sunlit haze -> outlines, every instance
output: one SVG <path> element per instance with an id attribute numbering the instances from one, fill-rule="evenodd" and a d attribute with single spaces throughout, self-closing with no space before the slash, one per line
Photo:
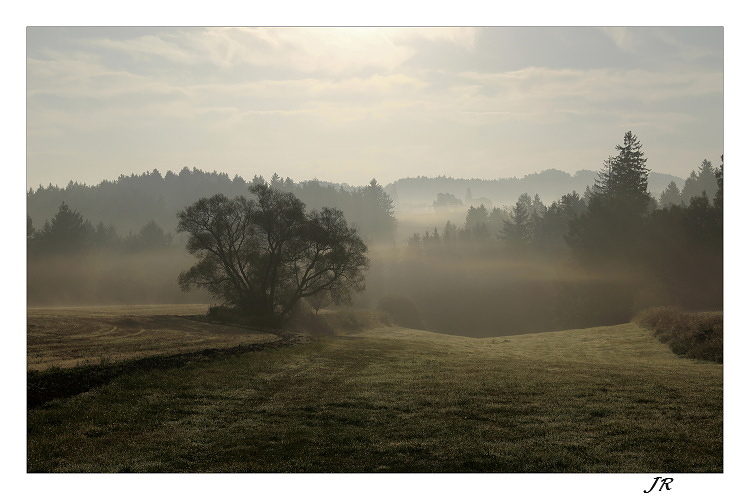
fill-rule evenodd
<path id="1" fill-rule="evenodd" d="M 723 151 L 723 28 L 198 28 L 59 28 L 31 27 L 27 29 L 27 187 L 65 185 L 71 180 L 92 185 L 132 173 L 178 171 L 184 166 L 251 178 L 258 174 L 268 179 L 274 172 L 297 181 L 316 179 L 362 186 L 375 177 L 383 185 L 403 177 L 434 176 L 493 179 L 518 176 L 553 168 L 572 173 L 582 169 L 597 170 L 629 129 L 640 137 L 652 171 L 686 177 L 706 158 L 718 165 Z"/>

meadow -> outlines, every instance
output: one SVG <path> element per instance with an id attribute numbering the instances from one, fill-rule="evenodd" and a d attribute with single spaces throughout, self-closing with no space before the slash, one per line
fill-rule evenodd
<path id="1" fill-rule="evenodd" d="M 154 306 L 116 306 L 49 308 L 30 308 L 27 314 L 27 365 L 29 370 L 42 370 L 52 368 L 67 368 L 82 365 L 121 361 L 155 355 L 171 354 L 196 351 L 203 348 L 217 348 L 274 341 L 277 337 L 271 333 L 248 330 L 244 328 L 196 321 L 206 315 L 206 305 L 184 305 Z"/>
<path id="2" fill-rule="evenodd" d="M 59 365 L 47 374 L 97 366 L 96 359 L 118 352 L 124 359 L 97 364 L 131 363 L 188 348 L 212 349 L 215 355 L 176 364 L 131 369 L 83 393 L 51 400 L 28 410 L 28 472 L 512 472 L 616 473 L 635 472 L 723 472 L 723 368 L 720 364 L 679 357 L 650 332 L 633 323 L 604 327 L 490 338 L 468 338 L 369 322 L 367 329 L 275 345 L 269 342 L 274 332 L 256 332 L 198 321 L 196 309 L 152 311 L 81 309 L 67 313 L 66 320 L 79 325 L 89 322 L 89 331 L 67 329 L 67 335 L 81 335 L 77 343 L 89 346 L 83 356 L 59 339 L 44 343 L 38 324 L 56 324 L 45 311 L 29 312 L 29 362 Z M 138 343 L 115 337 L 110 346 L 106 335 L 119 332 L 126 317 Z M 266 348 L 244 351 L 228 348 L 243 343 L 266 343 Z M 77 368 L 63 361 L 74 358 Z M 180 341 L 178 331 L 190 333 Z"/>

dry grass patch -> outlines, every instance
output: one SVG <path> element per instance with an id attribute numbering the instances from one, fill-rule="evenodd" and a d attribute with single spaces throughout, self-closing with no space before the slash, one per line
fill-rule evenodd
<path id="1" fill-rule="evenodd" d="M 723 363 L 723 312 L 687 312 L 668 307 L 654 307 L 641 312 L 635 320 L 638 324 L 653 331 L 656 337 L 666 344 L 677 354 L 686 357 L 719 363 Z"/>
<path id="2" fill-rule="evenodd" d="M 51 368 L 67 368 L 81 365 L 104 362 L 114 362 L 151 356 L 189 352 L 211 348 L 221 348 L 276 341 L 278 337 L 270 333 L 198 321 L 190 318 L 205 316 L 207 307 L 203 305 L 177 305 L 173 306 L 114 306 L 108 307 L 27 309 L 27 366 L 29 370 L 43 370 Z"/>

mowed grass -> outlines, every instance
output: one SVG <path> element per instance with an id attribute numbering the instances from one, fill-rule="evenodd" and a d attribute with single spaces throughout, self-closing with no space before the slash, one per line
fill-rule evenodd
<path id="1" fill-rule="evenodd" d="M 474 339 L 392 327 L 375 328 L 357 334 L 322 338 L 310 343 L 231 356 L 208 362 L 127 375 L 88 393 L 55 401 L 28 412 L 28 472 L 629 472 L 722 472 L 722 365 L 679 358 L 646 331 L 633 324 L 617 326 L 487 339 Z"/>
<path id="2" fill-rule="evenodd" d="M 57 308 L 30 308 L 27 312 L 27 366 L 29 370 L 46 370 L 52 368 L 63 368 L 107 362 L 115 362 L 151 356 L 189 352 L 210 348 L 220 348 L 276 341 L 278 336 L 268 333 L 230 326 L 205 323 L 190 318 L 205 316 L 208 306 L 200 304 L 190 305 L 146 306 L 112 306 Z"/>

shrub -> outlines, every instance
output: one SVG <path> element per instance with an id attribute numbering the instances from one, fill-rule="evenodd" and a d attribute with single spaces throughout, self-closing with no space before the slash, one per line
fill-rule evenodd
<path id="1" fill-rule="evenodd" d="M 315 335 L 332 335 L 342 333 L 351 333 L 381 326 L 391 326 L 390 317 L 382 311 L 350 310 L 326 312 L 321 314 L 315 313 L 306 302 L 300 301 L 295 307 L 285 328 L 293 331 L 304 332 Z M 206 317 L 211 321 L 242 326 L 248 326 L 258 328 L 258 319 L 243 313 L 240 309 L 229 306 L 218 305 L 210 307 Z"/>
<path id="2" fill-rule="evenodd" d="M 377 309 L 381 311 L 386 312 L 397 325 L 409 328 L 420 329 L 425 329 L 425 324 L 420 311 L 412 299 L 402 295 L 389 295 L 381 298 L 378 305 Z"/>
<path id="3" fill-rule="evenodd" d="M 207 318 L 211 321 L 242 326 L 257 326 L 257 322 L 253 318 L 237 308 L 224 305 L 214 305 L 209 307 L 207 314 Z"/>
<path id="4" fill-rule="evenodd" d="M 719 363 L 723 363 L 723 312 L 686 312 L 670 307 L 657 307 L 645 310 L 638 314 L 634 321 L 642 327 L 650 329 L 658 339 L 670 346 L 673 352 L 679 355 Z"/>

